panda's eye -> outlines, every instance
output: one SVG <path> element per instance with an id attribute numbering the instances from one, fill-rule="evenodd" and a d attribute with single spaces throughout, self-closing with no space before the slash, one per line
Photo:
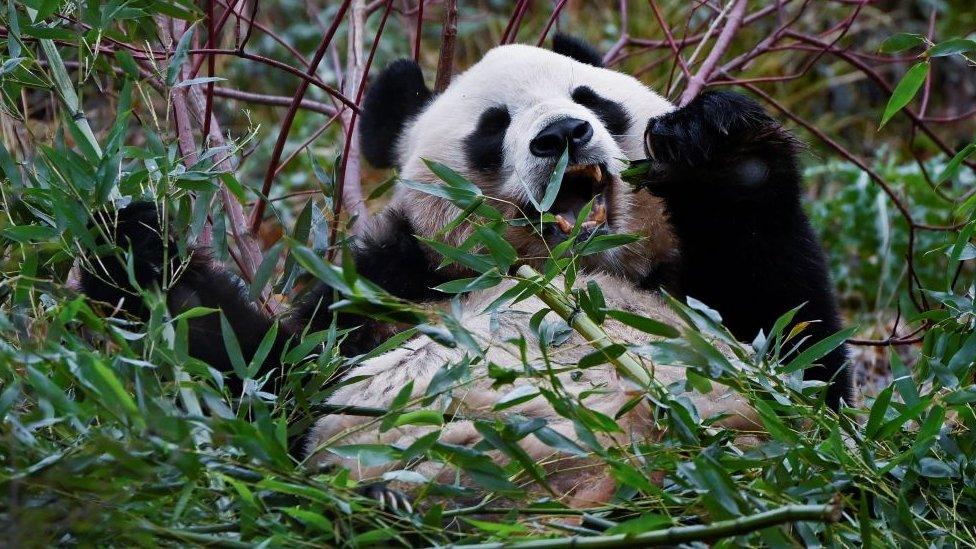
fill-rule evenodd
<path id="1" fill-rule="evenodd" d="M 602 122 L 609 132 L 616 138 L 626 134 L 631 124 L 630 118 L 623 106 L 612 100 L 604 98 L 587 86 L 580 86 L 573 90 L 571 96 L 573 101 L 591 110 Z"/>
<path id="2" fill-rule="evenodd" d="M 487 173 L 499 170 L 503 162 L 503 148 L 505 133 L 511 121 L 510 115 L 507 108 L 503 106 L 489 107 L 480 115 L 475 130 L 464 139 L 464 150 L 469 162 L 476 170 Z"/>

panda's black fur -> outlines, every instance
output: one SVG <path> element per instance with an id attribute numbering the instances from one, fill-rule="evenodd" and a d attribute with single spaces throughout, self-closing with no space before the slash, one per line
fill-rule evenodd
<path id="1" fill-rule="evenodd" d="M 168 308 L 172 311 L 183 311 L 196 306 L 221 310 L 234 331 L 243 355 L 250 360 L 273 323 L 245 294 L 242 284 L 236 276 L 213 262 L 206 249 L 194 249 L 185 267 L 181 267 L 178 248 L 171 239 L 165 248 L 161 236 L 159 212 L 154 203 L 138 202 L 119 210 L 115 219 L 105 221 L 104 225 L 115 228 L 110 240 L 124 250 L 131 250 L 132 269 L 136 285 L 146 290 L 161 286 L 164 261 L 169 260 L 168 273 L 181 273 L 169 287 L 166 295 Z M 149 311 L 130 281 L 123 258 L 116 254 L 109 254 L 95 260 L 96 273 L 81 268 L 79 280 L 82 291 L 91 299 L 117 306 L 131 316 L 147 320 Z M 188 322 L 188 354 L 225 373 L 233 372 L 233 365 L 222 341 L 220 316 L 214 314 L 191 318 Z M 225 381 L 234 394 L 240 394 L 241 380 L 232 374 Z M 269 356 L 279 356 L 288 337 L 281 337 Z M 275 366 L 269 361 L 254 377 L 262 377 Z"/>
<path id="2" fill-rule="evenodd" d="M 797 142 L 753 100 L 731 92 L 708 92 L 696 98 L 685 107 L 650 122 L 646 136 L 648 151 L 657 162 L 646 178 L 645 187 L 664 200 L 671 223 L 682 244 L 676 291 L 699 299 L 720 312 L 726 325 L 739 340 L 749 341 L 762 330 L 767 333 L 778 316 L 802 304 L 792 323 L 812 322 L 803 333 L 810 344 L 838 332 L 842 326 L 824 254 L 800 202 L 801 178 L 796 156 Z M 826 400 L 835 408 L 841 398 L 850 403 L 852 389 L 844 347 L 838 347 L 807 371 L 808 378 L 831 382 Z"/>
<path id="3" fill-rule="evenodd" d="M 647 128 L 648 149 L 654 160 L 643 187 L 663 200 L 680 245 L 680 263 L 663 263 L 635 282 L 650 290 L 665 289 L 674 294 L 692 296 L 717 309 L 732 332 L 746 342 L 770 327 L 782 313 L 805 303 L 793 323 L 817 320 L 807 331 L 811 343 L 839 330 L 841 325 L 822 250 L 800 205 L 800 178 L 794 139 L 753 100 L 730 92 L 707 92 L 684 107 L 650 121 Z M 354 246 L 353 254 L 358 273 L 400 298 L 429 302 L 442 296 L 430 288 L 452 278 L 441 271 L 417 236 L 409 212 L 393 208 L 383 213 L 381 221 Z M 396 151 L 404 126 L 433 99 L 415 62 L 405 60 L 394 63 L 373 80 L 364 104 L 360 129 L 363 152 L 370 163 L 384 168 L 396 164 Z M 194 304 L 222 309 L 235 331 L 246 359 L 252 356 L 272 321 L 248 301 L 236 279 L 210 262 L 199 250 L 169 294 L 169 306 L 178 311 Z M 156 207 L 139 203 L 120 211 L 115 242 L 132 248 L 137 281 L 143 288 L 158 284 L 163 258 Z M 324 329 L 331 321 L 332 290 L 323 284 L 298 299 L 292 313 L 283 319 L 279 340 L 261 372 L 271 371 L 287 340 L 305 329 Z M 128 312 L 145 316 L 145 308 L 134 300 L 124 267 L 114 258 L 104 258 L 108 274 L 82 273 L 81 288 L 91 298 L 113 304 L 123 301 Z M 191 319 L 190 354 L 225 372 L 233 369 L 222 345 L 218 316 Z M 822 365 L 810 370 L 812 378 L 831 381 L 827 400 L 835 408 L 841 398 L 850 401 L 853 392 L 843 347 L 821 360 Z M 339 327 L 360 326 L 345 343 L 344 354 L 351 355 L 370 349 L 390 334 L 375 320 L 340 313 Z M 556 52 L 597 67 L 603 63 L 598 53 L 583 42 L 558 35 L 553 42 Z M 606 103 L 601 119 L 607 127 L 626 113 Z M 600 104 L 590 107 L 599 115 Z"/>
<path id="4" fill-rule="evenodd" d="M 362 110 L 362 118 L 359 128 L 362 151 L 367 160 L 376 167 L 392 167 L 395 163 L 395 143 L 409 117 L 420 111 L 432 96 L 424 81 L 420 66 L 411 60 L 401 59 L 390 64 L 371 84 L 371 91 L 365 98 Z"/>

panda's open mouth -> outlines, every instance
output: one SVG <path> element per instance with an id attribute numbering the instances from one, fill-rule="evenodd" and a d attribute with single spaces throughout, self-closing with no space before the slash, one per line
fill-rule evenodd
<path id="1" fill-rule="evenodd" d="M 602 164 L 575 164 L 568 167 L 565 171 L 558 194 L 549 211 L 555 218 L 554 226 L 557 235 L 569 235 L 576 225 L 585 206 L 592 201 L 592 206 L 586 218 L 580 223 L 581 237 L 587 238 L 594 233 L 608 233 L 609 212 L 608 207 L 613 177 Z"/>

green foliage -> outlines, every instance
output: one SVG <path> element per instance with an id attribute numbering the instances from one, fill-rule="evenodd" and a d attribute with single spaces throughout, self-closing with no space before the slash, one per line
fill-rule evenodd
<path id="1" fill-rule="evenodd" d="M 0 534 L 15 544 L 156 545 L 161 538 L 184 545 L 414 545 L 545 538 L 553 546 L 587 539 L 594 532 L 578 528 L 579 540 L 565 538 L 567 515 L 610 527 L 605 535 L 642 535 L 666 528 L 749 520 L 791 505 L 828 505 L 838 497 L 844 512 L 838 524 L 803 520 L 784 527 L 765 523 L 718 544 L 943 546 L 976 544 L 966 521 L 976 514 L 976 325 L 973 285 L 975 181 L 967 164 L 975 145 L 916 164 L 897 146 L 883 147 L 870 164 L 906 200 L 917 223 L 959 223 L 959 231 L 909 231 L 892 200 L 854 164 L 831 157 L 814 161 L 807 173 L 819 198 L 811 203 L 811 216 L 825 243 L 846 312 L 865 338 L 885 330 L 898 308 L 908 326 L 926 328 L 917 351 L 883 350 L 895 380 L 866 402 L 832 413 L 822 404 L 822 384 L 803 380 L 799 373 L 852 334 L 848 329 L 795 354 L 790 352 L 805 333 L 785 330 L 794 310 L 749 345 L 735 342 L 703 303 L 669 301 L 681 319 L 677 326 L 606 306 L 599 287 L 573 287 L 580 256 L 626 244 L 634 237 L 614 234 L 579 242 L 580 226 L 550 256 L 539 279 L 520 278 L 490 310 L 537 293 L 561 275 L 567 285 L 550 291 L 594 326 L 613 320 L 657 338 L 652 343 L 610 342 L 574 365 L 580 369 L 633 356 L 686 367 L 687 382 L 649 389 L 656 423 L 667 429 L 661 440 L 606 445 L 597 434 L 621 432 L 617 420 L 569 396 L 542 364 L 524 364 L 516 371 L 485 363 L 483 351 L 461 325 L 454 307 L 438 315 L 393 298 L 355 273 L 343 256 L 344 237 L 331 241 L 328 226 L 341 141 L 336 132 L 324 132 L 315 154 L 299 155 L 281 178 L 281 192 L 312 188 L 322 195 L 275 211 L 288 235 L 266 251 L 248 293 L 256 298 L 266 283 L 285 296 L 317 277 L 341 293 L 339 307 L 414 325 L 363 357 L 341 358 L 336 345 L 346 334 L 336 329 L 304 334 L 281 359 L 288 375 L 278 387 L 251 378 L 268 355 L 276 326 L 248 364 L 229 329 L 222 337 L 246 392 L 231 395 L 219 373 L 187 354 L 187 319 L 215 312 L 197 308 L 172 316 L 163 295 L 210 219 L 215 257 L 231 260 L 227 218 L 217 192 L 223 186 L 242 204 L 256 197 L 249 172 L 265 165 L 274 133 L 256 135 L 252 162 L 229 174 L 216 167 L 221 158 L 241 152 L 252 135 L 251 121 L 233 131 L 241 140 L 224 149 L 203 149 L 196 164 L 187 166 L 167 121 L 169 95 L 148 85 L 144 70 L 168 86 L 180 86 L 178 66 L 189 54 L 190 32 L 173 49 L 174 64 L 146 68 L 125 48 L 106 55 L 97 45 L 157 41 L 159 16 L 198 22 L 201 11 L 190 1 L 131 0 L 124 2 L 6 2 L 1 19 L 6 33 L 0 75 L 5 133 L 0 149 L 0 492 Z M 376 444 L 336 445 L 325 450 L 367 465 L 399 463 L 383 477 L 419 485 L 418 513 L 393 512 L 358 494 L 347 470 L 310 471 L 288 456 L 287 440 L 306 430 L 323 408 L 339 372 L 399 346 L 419 332 L 466 352 L 464 359 L 441 366 L 421 398 L 412 400 L 408 383 L 388 410 L 366 410 L 380 430 L 419 424 L 431 430 L 405 448 Z M 162 230 L 181 244 L 180 257 L 163 275 L 164 287 L 140 289 L 151 315 L 146 323 L 76 295 L 72 265 L 115 254 L 132 262 L 127 248 L 96 245 L 99 235 L 112 242 L 115 208 L 138 199 L 153 200 L 166 212 Z M 436 238 L 426 241 L 446 258 L 479 274 L 438 288 L 449 295 L 490 288 L 505 282 L 518 259 L 503 233 L 514 222 L 539 226 L 553 219 L 506 220 L 476 186 L 446 165 L 428 164 L 444 184 L 400 183 L 451 201 L 462 211 L 443 233 L 468 222 L 477 228 L 456 248 Z M 526 486 L 547 487 L 546 473 L 517 444 L 528 436 L 561 453 L 599 458 L 619 485 L 611 506 L 583 511 L 528 493 Z M 921 52 L 882 112 L 886 139 L 936 65 L 973 56 L 973 40 L 959 36 L 931 45 L 922 34 L 904 33 L 883 41 L 881 52 Z M 468 448 L 440 442 L 450 420 L 437 405 L 475 375 L 487 375 L 505 395 L 494 406 L 496 414 L 476 420 L 479 442 Z M 715 384 L 734 388 L 757 410 L 767 435 L 753 447 L 736 446 L 734 433 L 700 417 L 684 391 L 706 391 Z M 423 457 L 467 474 L 484 492 L 472 508 L 445 508 L 437 496 L 461 500 L 476 495 L 460 484 L 432 482 L 408 467 Z M 540 421 L 505 415 L 506 409 L 540 398 L 575 426 L 574 440 Z M 563 345 L 577 321 L 554 317 L 544 310 L 530 323 L 543 350 Z M 492 11 L 460 26 L 469 51 L 505 19 Z M 29 94 L 49 94 L 58 105 L 44 132 L 22 105 Z M 287 30 L 301 51 L 310 51 L 320 30 L 300 17 Z M 408 33 L 394 27 L 378 47 L 377 64 L 401 53 Z M 285 86 L 256 66 L 230 67 L 229 76 Z M 600 40 L 618 29 L 596 17 L 583 31 Z M 306 139 L 319 123 L 303 112 L 296 120 L 296 139 Z M 28 148 L 7 137 L 13 123 L 31 127 Z M 254 35 L 253 45 L 264 52 L 288 55 L 270 37 Z M 87 131 L 81 106 L 110 112 Z M 918 313 L 908 291 L 910 276 L 928 308 Z M 538 209 L 554 199 L 560 177 L 554 175 Z M 62 58 L 85 68 L 68 80 Z M 525 357 L 526 339 L 510 342 L 514 352 Z M 717 350 L 716 340 L 731 347 L 732 359 Z M 341 259 L 334 265 L 322 259 L 330 249 Z M 903 259 L 911 253 L 916 259 L 909 274 Z M 380 199 L 393 180 L 369 195 Z M 633 21 L 635 34 L 652 19 Z"/>

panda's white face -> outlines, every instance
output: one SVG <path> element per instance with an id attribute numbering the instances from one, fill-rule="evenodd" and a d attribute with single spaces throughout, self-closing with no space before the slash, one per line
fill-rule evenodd
<path id="1" fill-rule="evenodd" d="M 582 226 L 581 238 L 604 233 L 637 233 L 659 238 L 657 243 L 632 246 L 630 251 L 617 249 L 587 257 L 585 266 L 635 276 L 671 250 L 662 212 L 644 204 L 635 205 L 635 195 L 618 176 L 628 160 L 644 159 L 643 134 L 649 120 L 675 109 L 670 103 L 631 76 L 587 64 L 546 49 L 523 45 L 509 45 L 494 48 L 481 60 L 458 77 L 408 122 L 396 141 L 395 162 L 403 179 L 438 183 L 423 161 L 434 160 L 455 169 L 480 187 L 487 196 L 500 200 L 494 205 L 512 215 L 539 219 L 529 195 L 540 202 L 561 153 L 568 147 L 571 161 L 556 199 L 549 211 L 557 221 L 543 227 L 542 237 L 528 229 L 511 229 L 508 237 L 523 258 L 546 257 L 552 246 L 565 239 L 576 221 Z M 433 235 L 458 213 L 451 206 L 407 188 L 400 188 L 395 199 L 412 217 L 411 221 L 420 234 Z M 588 219 L 577 219 L 582 208 L 592 200 L 593 205 Z M 465 235 L 459 233 L 452 236 L 459 240 Z"/>
<path id="2" fill-rule="evenodd" d="M 670 103 L 627 74 L 588 65 L 545 49 L 522 45 L 510 45 L 494 48 L 479 62 L 457 77 L 409 126 L 398 142 L 399 165 L 404 178 L 425 180 L 431 178 L 422 159 L 437 160 L 465 174 L 491 196 L 515 202 L 521 207 L 530 206 L 529 193 L 540 200 L 558 157 L 569 143 L 572 165 L 599 165 L 601 175 L 618 175 L 624 165 L 622 161 L 643 158 L 643 132 L 649 119 L 674 109 Z M 562 213 L 572 223 L 575 213 L 599 188 L 580 190 L 584 177 L 578 177 L 563 189 L 551 213 Z M 595 175 L 594 170 L 577 170 L 580 175 Z"/>

